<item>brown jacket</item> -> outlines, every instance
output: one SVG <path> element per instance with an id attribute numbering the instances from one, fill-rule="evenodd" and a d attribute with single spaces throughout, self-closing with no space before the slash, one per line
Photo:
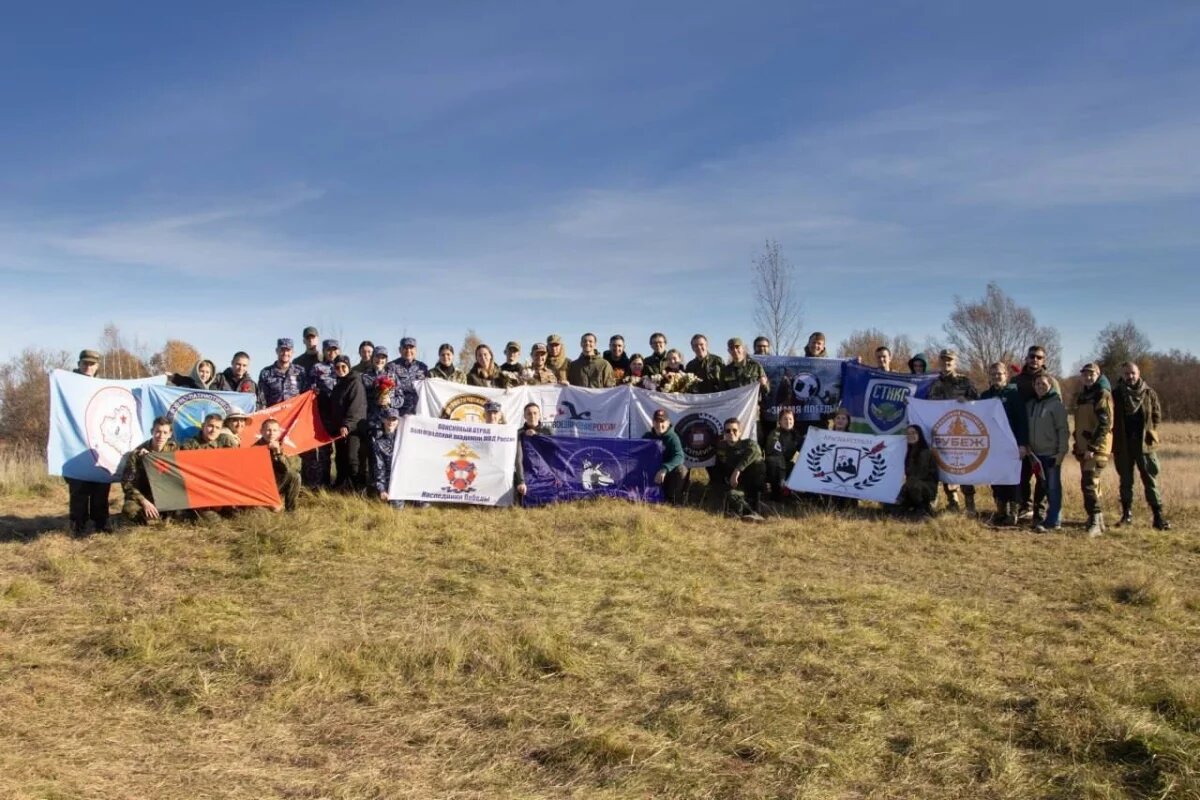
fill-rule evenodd
<path id="1" fill-rule="evenodd" d="M 1145 453 L 1153 452 L 1159 442 L 1158 428 L 1162 418 L 1161 406 L 1157 393 L 1142 381 L 1138 381 L 1144 386 L 1143 399 L 1134 414 L 1127 416 L 1125 410 L 1129 404 L 1136 404 L 1136 396 L 1122 378 L 1113 393 L 1113 453 L 1135 456 Z"/>
<path id="2" fill-rule="evenodd" d="M 1074 441 L 1073 451 L 1084 472 L 1092 471 L 1105 465 L 1112 451 L 1112 437 L 1113 401 L 1111 393 L 1098 384 L 1088 388 L 1084 388 L 1076 398 Z"/>

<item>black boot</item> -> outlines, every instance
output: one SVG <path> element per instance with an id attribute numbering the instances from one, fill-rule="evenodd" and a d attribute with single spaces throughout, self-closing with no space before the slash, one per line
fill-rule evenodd
<path id="1" fill-rule="evenodd" d="M 1122 505 L 1122 511 L 1120 519 L 1117 523 L 1117 527 L 1124 527 L 1132 525 L 1132 518 L 1131 505 Z"/>
<path id="2" fill-rule="evenodd" d="M 1169 522 L 1165 517 L 1162 509 L 1153 509 L 1153 527 L 1158 530 L 1165 531 L 1170 530 L 1171 526 Z"/>

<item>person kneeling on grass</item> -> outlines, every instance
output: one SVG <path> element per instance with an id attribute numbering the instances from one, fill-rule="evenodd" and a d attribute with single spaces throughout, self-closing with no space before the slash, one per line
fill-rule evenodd
<path id="1" fill-rule="evenodd" d="M 723 424 L 723 436 L 716 449 L 716 463 L 708 469 L 711 485 L 724 492 L 723 505 L 726 510 L 747 521 L 763 521 L 759 512 L 759 501 L 766 482 L 766 464 L 760 447 L 754 439 L 740 439 L 740 421 L 735 417 L 731 417 Z"/>
<path id="2" fill-rule="evenodd" d="M 174 512 L 160 512 L 156 507 L 143 458 L 149 453 L 173 452 L 178 448 L 172 437 L 172 422 L 165 417 L 159 416 L 152 424 L 152 435 L 150 439 L 137 446 L 128 457 L 121 482 L 125 497 L 122 512 L 127 521 L 136 524 L 147 524 L 174 516 Z"/>
<path id="3" fill-rule="evenodd" d="M 688 471 L 684 463 L 684 453 L 680 439 L 672 426 L 666 411 L 662 408 L 654 410 L 651 430 L 644 434 L 642 438 L 661 441 L 663 446 L 663 463 L 655 473 L 654 482 L 662 487 L 664 500 L 671 505 L 681 505 L 684 500 Z"/>
<path id="4" fill-rule="evenodd" d="M 277 489 L 284 502 L 283 508 L 289 511 L 295 511 L 301 487 L 300 460 L 298 456 L 284 454 L 282 447 L 283 433 L 281 423 L 273 418 L 263 422 L 260 431 L 260 440 L 254 445 L 269 447 Z M 277 507 L 275 511 L 282 510 Z"/>
<path id="5" fill-rule="evenodd" d="M 795 428 L 794 411 L 789 407 L 782 407 L 779 412 L 776 425 L 766 438 L 764 453 L 766 462 L 767 482 L 771 499 L 775 501 L 780 501 L 793 496 L 791 490 L 785 485 L 793 469 L 801 444 L 800 438 Z"/>
<path id="6" fill-rule="evenodd" d="M 933 503 L 937 499 L 938 483 L 938 469 L 932 453 L 926 441 L 923 431 L 919 426 L 910 425 L 906 428 L 907 448 L 905 460 L 905 480 L 897 499 L 896 506 L 901 510 L 920 513 L 929 517 L 934 516 Z"/>
<path id="7" fill-rule="evenodd" d="M 392 508 L 401 509 L 405 506 L 405 501 L 389 499 L 389 491 L 396 434 L 399 424 L 399 412 L 393 408 L 383 412 L 380 423 L 382 427 L 372 440 L 372 448 L 374 468 L 374 487 L 380 499 L 390 504 Z"/>

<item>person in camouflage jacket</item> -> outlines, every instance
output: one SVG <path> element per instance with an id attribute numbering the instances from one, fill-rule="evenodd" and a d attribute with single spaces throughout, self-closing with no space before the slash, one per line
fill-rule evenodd
<path id="1" fill-rule="evenodd" d="M 1119 476 L 1122 515 L 1119 526 L 1132 524 L 1133 483 L 1135 469 L 1139 473 L 1147 502 L 1153 512 L 1153 527 L 1159 530 L 1169 530 L 1171 526 L 1165 516 L 1162 497 L 1158 482 L 1160 465 L 1156 450 L 1159 443 L 1158 427 L 1162 418 L 1162 407 L 1157 394 L 1142 378 L 1137 364 L 1129 362 L 1122 365 L 1122 376 L 1118 381 L 1114 396 L 1113 451 Z"/>
<path id="2" fill-rule="evenodd" d="M 980 396 L 968 377 L 957 370 L 957 354 L 954 350 L 944 349 L 940 352 L 941 371 L 937 380 L 930 386 L 928 398 L 932 400 L 977 400 Z M 959 485 L 942 483 L 947 499 L 947 510 L 956 511 L 960 508 L 958 500 Z M 966 513 L 976 514 L 975 489 L 974 485 L 965 485 L 961 487 L 964 498 Z"/>
<path id="3" fill-rule="evenodd" d="M 439 348 L 438 354 L 439 358 L 437 363 L 429 370 L 429 377 L 436 378 L 456 383 L 466 384 L 466 373 L 455 365 L 455 349 L 448 343 L 442 343 Z"/>
<path id="4" fill-rule="evenodd" d="M 695 334 L 691 340 L 691 346 L 695 357 L 686 364 L 684 371 L 697 377 L 700 381 L 690 390 L 694 393 L 711 393 L 722 390 L 721 375 L 724 365 L 721 358 L 709 352 L 707 338 L 701 334 Z"/>
<path id="5" fill-rule="evenodd" d="M 158 417 L 153 421 L 151 438 L 137 446 L 128 456 L 122 476 L 121 483 L 124 495 L 122 514 L 130 523 L 143 524 L 157 521 L 163 518 L 173 516 L 173 512 L 160 512 L 154 504 L 153 495 L 143 460 L 145 455 L 151 453 L 174 452 L 177 448 L 176 442 L 172 439 L 173 427 L 171 421 L 165 417 Z"/>
<path id="6" fill-rule="evenodd" d="M 1085 510 L 1088 515 L 1086 532 L 1090 536 L 1100 535 L 1105 528 L 1101 504 L 1100 474 L 1108 462 L 1112 446 L 1113 400 L 1106 381 L 1102 381 L 1098 364 L 1089 363 L 1080 368 L 1083 386 L 1076 399 L 1075 422 L 1073 453 L 1081 468 L 1081 487 Z"/>

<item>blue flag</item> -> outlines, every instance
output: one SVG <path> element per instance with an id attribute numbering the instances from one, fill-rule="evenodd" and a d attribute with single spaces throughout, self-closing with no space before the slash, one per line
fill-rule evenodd
<path id="1" fill-rule="evenodd" d="M 851 431 L 888 435 L 902 432 L 906 424 L 908 402 L 911 397 L 926 398 L 931 386 L 939 378 L 937 374 L 911 374 L 890 372 L 871 368 L 847 360 L 844 365 L 842 375 L 842 404 L 851 414 Z"/>
<path id="2" fill-rule="evenodd" d="M 839 406 L 841 392 L 842 360 L 833 358 L 822 358 L 787 356 L 755 356 L 754 360 L 763 366 L 770 382 L 769 394 L 762 404 L 762 418 L 769 421 L 776 420 L 780 409 L 784 407 L 792 408 L 796 421 L 814 422 L 834 414 Z"/>
<path id="3" fill-rule="evenodd" d="M 119 481 L 124 460 L 127 454 L 145 439 L 139 415 L 137 396 L 142 389 L 165 380 L 163 376 L 138 380 L 112 380 L 93 378 L 64 370 L 54 370 L 50 376 L 50 427 L 47 448 L 47 465 L 50 474 L 100 483 Z"/>
<path id="4" fill-rule="evenodd" d="M 570 438 L 543 436 L 521 436 L 520 440 L 523 452 L 524 479 L 527 486 L 524 502 L 527 507 L 600 496 L 617 497 L 635 501 L 662 502 L 661 488 L 654 483 L 654 476 L 662 464 L 662 445 L 654 440 L 632 440 L 608 438 Z"/>
<path id="5" fill-rule="evenodd" d="M 141 420 L 144 429 L 150 432 L 154 418 L 164 416 L 172 421 L 175 441 L 181 442 L 196 435 L 203 422 L 204 417 L 211 413 L 219 413 L 223 417 L 236 410 L 249 414 L 256 410 L 256 397 L 253 393 L 235 392 L 220 392 L 160 385 L 143 387 L 140 391 Z"/>

